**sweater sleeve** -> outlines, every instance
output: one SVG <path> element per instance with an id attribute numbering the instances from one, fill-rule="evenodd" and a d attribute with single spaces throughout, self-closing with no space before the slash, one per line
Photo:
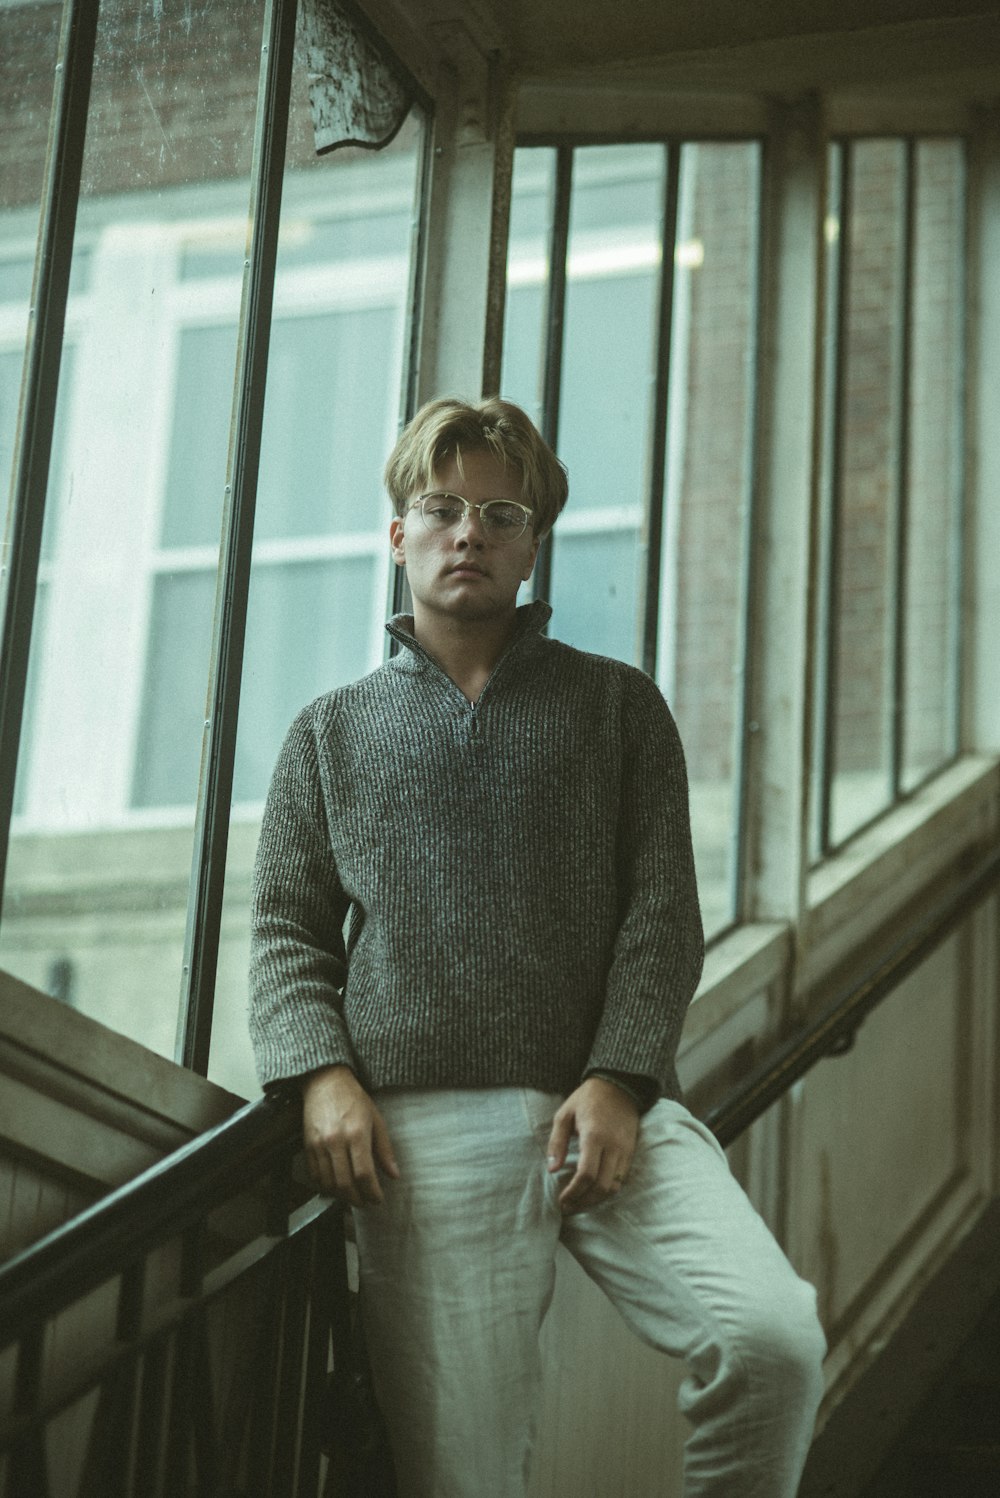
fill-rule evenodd
<path id="1" fill-rule="evenodd" d="M 349 904 L 342 887 L 328 837 L 312 717 L 308 708 L 292 724 L 277 762 L 265 808 L 255 867 L 252 908 L 249 1020 L 258 1073 L 263 1086 L 333 1064 L 356 1065 L 341 1008 L 341 994 L 347 971 L 343 927 Z"/>
<path id="2" fill-rule="evenodd" d="M 623 708 L 623 780 L 617 851 L 620 922 L 607 981 L 603 1009 L 586 1070 L 616 1071 L 651 1078 L 663 1092 L 676 1092 L 675 1059 L 684 1018 L 701 974 L 704 945 L 691 838 L 687 778 L 682 747 L 674 720 L 660 692 L 647 676 L 632 672 Z"/>

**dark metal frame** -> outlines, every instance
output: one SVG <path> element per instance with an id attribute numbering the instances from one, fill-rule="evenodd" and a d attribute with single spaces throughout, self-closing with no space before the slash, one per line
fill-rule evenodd
<path id="1" fill-rule="evenodd" d="M 57 56 L 51 130 L 42 197 L 42 212 L 31 297 L 31 313 L 4 551 L 6 578 L 0 646 L 0 892 L 4 886 L 23 715 L 60 372 L 62 345 L 85 143 L 99 5 L 99 0 L 66 0 Z"/>
<path id="2" fill-rule="evenodd" d="M 434 145 L 432 130 L 424 128 L 420 162 L 418 168 L 411 239 L 410 278 L 406 315 L 409 334 L 404 366 L 404 385 L 400 408 L 400 428 L 415 414 L 419 382 L 420 320 L 418 314 L 427 252 L 428 226 L 427 218 L 428 186 L 431 180 Z M 389 604 L 392 614 L 404 611 L 409 603 L 405 572 L 402 567 L 394 567 L 391 575 Z M 389 654 L 394 656 L 401 647 L 394 638 L 387 637 Z M 417 104 L 427 115 L 430 109 L 429 102 L 418 95 Z"/>
<path id="3" fill-rule="evenodd" d="M 560 410 L 570 213 L 574 149 L 572 145 L 562 144 L 556 148 L 556 156 L 548 258 L 548 276 L 545 317 L 546 332 L 542 380 L 541 435 L 551 447 L 557 448 Z M 536 596 L 547 596 L 551 583 L 552 543 L 549 535 L 541 545 L 534 569 L 534 587 Z"/>
<path id="4" fill-rule="evenodd" d="M 913 279 L 915 239 L 916 158 L 914 139 L 907 137 L 904 146 L 903 190 L 903 231 L 900 261 L 900 293 L 903 309 L 899 334 L 896 389 L 897 412 L 893 547 L 894 572 L 889 601 L 895 620 L 888 707 L 891 717 L 891 796 L 894 803 L 902 794 L 904 744 L 906 634 L 908 591 L 907 568 L 908 548 L 910 468 L 910 400 L 913 329 Z"/>
<path id="5" fill-rule="evenodd" d="M 661 221 L 662 252 L 657 289 L 657 326 L 649 424 L 650 465 L 644 504 L 645 554 L 638 624 L 639 661 L 643 670 L 654 676 L 657 662 L 662 556 L 667 482 L 669 402 L 671 371 L 675 263 L 682 146 L 700 143 L 696 138 L 668 137 L 661 142 L 664 153 L 664 184 Z M 609 143 L 606 138 L 573 137 L 550 141 L 542 137 L 522 137 L 517 145 L 532 148 L 549 147 L 555 150 L 555 170 L 551 201 L 540 426 L 543 437 L 553 448 L 558 446 L 574 152 L 580 147 Z M 760 389 L 759 368 L 763 236 L 759 232 L 753 278 L 755 387 L 749 403 L 748 480 L 743 528 L 740 628 L 745 651 L 749 639 L 752 598 L 751 536 L 757 496 L 756 425 L 753 414 L 757 409 Z M 742 847 L 746 817 L 746 727 L 749 716 L 751 682 L 744 664 L 737 730 L 736 817 L 737 837 Z M 552 540 L 545 538 L 533 572 L 535 597 L 547 597 L 551 586 Z M 733 862 L 732 909 L 736 920 L 740 916 L 744 859 L 739 851 Z M 763 152 L 758 197 L 758 223 L 764 224 L 766 162 L 763 140 L 740 137 L 740 144 L 756 144 Z M 630 143 L 650 144 L 648 136 Z M 732 921 L 717 936 L 731 929 Z"/>
<path id="6" fill-rule="evenodd" d="M 835 298 L 834 318 L 836 350 L 834 361 L 834 384 L 829 396 L 833 406 L 831 471 L 828 501 L 827 611 L 821 623 L 822 637 L 825 648 L 823 687 L 823 708 L 818 781 L 819 809 L 819 854 L 824 857 L 831 849 L 831 809 L 833 773 L 835 758 L 835 730 L 840 674 L 839 631 L 831 625 L 839 604 L 841 573 L 841 528 L 839 522 L 843 461 L 842 436 L 845 405 L 845 365 L 847 291 L 850 281 L 850 254 L 853 157 L 849 143 L 836 146 L 839 154 L 839 205 L 840 215 L 836 277 L 830 279 Z"/>
<path id="7" fill-rule="evenodd" d="M 184 950 L 177 1060 L 203 1075 L 208 1068 L 223 900 L 245 637 L 261 439 L 297 10 L 297 0 L 267 0 L 253 154 L 250 246 L 245 271 L 237 351 L 237 369 L 223 523 L 222 557 L 218 578 L 211 658 L 211 669 L 194 844 L 194 860 Z"/>
<path id="8" fill-rule="evenodd" d="M 641 635 L 641 665 L 650 676 L 655 673 L 657 657 L 664 509 L 667 475 L 667 456 L 675 268 L 675 254 L 666 247 L 676 246 L 679 194 L 681 146 L 678 141 L 670 141 L 665 148 L 663 205 L 661 227 L 662 252 L 659 275 L 656 359 L 653 385 L 650 478 L 646 512 L 646 546 Z"/>
<path id="9" fill-rule="evenodd" d="M 888 527 L 893 554 L 893 570 L 887 607 L 891 614 L 892 640 L 886 709 L 889 736 L 890 780 L 888 804 L 837 842 L 831 828 L 833 791 L 837 754 L 837 709 L 842 666 L 839 633 L 833 622 L 839 610 L 843 544 L 841 519 L 843 499 L 848 305 L 851 270 L 851 232 L 854 207 L 853 168 L 854 137 L 832 142 L 840 157 L 840 226 L 836 275 L 832 278 L 835 328 L 834 381 L 826 396 L 833 406 L 831 472 L 826 518 L 828 548 L 824 618 L 820 618 L 823 679 L 818 762 L 818 857 L 822 859 L 869 827 L 896 804 L 910 796 L 957 757 L 961 672 L 955 671 L 956 697 L 950 718 L 955 749 L 916 784 L 905 785 L 906 645 L 907 565 L 910 469 L 910 402 L 914 304 L 914 269 L 917 181 L 916 160 L 917 136 L 897 137 L 904 150 L 903 185 L 903 232 L 901 249 L 899 354 L 896 373 L 895 481 Z M 954 597 L 961 596 L 961 546 L 957 547 Z M 961 472 L 954 497 L 962 513 Z M 965 341 L 964 317 L 960 337 Z M 961 650 L 960 632 L 955 649 Z"/>

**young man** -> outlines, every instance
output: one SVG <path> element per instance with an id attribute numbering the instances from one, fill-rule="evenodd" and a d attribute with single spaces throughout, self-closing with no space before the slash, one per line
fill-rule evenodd
<path id="1" fill-rule="evenodd" d="M 293 724 L 276 768 L 259 844 L 250 1019 L 263 1083 L 301 1078 L 306 1152 L 317 1184 L 355 1207 L 367 1343 L 403 1498 L 524 1498 L 538 1397 L 538 1332 L 552 1292 L 557 1243 L 575 1255 L 642 1339 L 689 1364 L 681 1405 L 692 1426 L 685 1463 L 685 1498 L 793 1498 L 820 1397 L 823 1347 L 812 1289 L 799 1280 L 731 1175 L 719 1145 L 683 1106 L 673 1063 L 684 1015 L 701 973 L 702 947 L 682 750 L 670 712 L 651 679 L 629 665 L 577 651 L 541 634 L 552 611 L 540 601 L 518 609 L 515 598 L 568 494 L 565 472 L 522 411 L 496 399 L 473 406 L 446 399 L 423 408 L 404 433 L 387 466 L 393 560 L 406 570 L 414 611 L 387 626 L 402 650 L 380 670 L 311 704 Z"/>

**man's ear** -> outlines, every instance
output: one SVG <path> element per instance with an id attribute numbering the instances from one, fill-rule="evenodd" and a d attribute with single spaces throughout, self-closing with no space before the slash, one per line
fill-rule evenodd
<path id="1" fill-rule="evenodd" d="M 401 567 L 405 565 L 404 541 L 404 526 L 402 518 L 398 516 L 394 516 L 390 524 L 389 531 L 391 551 L 395 564 Z"/>

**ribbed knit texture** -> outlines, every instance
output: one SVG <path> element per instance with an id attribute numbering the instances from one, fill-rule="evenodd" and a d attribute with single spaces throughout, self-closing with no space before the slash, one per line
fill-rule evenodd
<path id="1" fill-rule="evenodd" d="M 588 654 L 539 635 L 551 610 L 538 601 L 519 610 L 514 637 L 474 706 L 416 641 L 409 617 L 397 616 L 387 628 L 407 648 L 366 678 L 317 699 L 298 716 L 281 751 L 266 806 L 255 875 L 250 1028 L 264 1085 L 340 1062 L 352 1065 L 368 1088 L 521 1085 L 568 1093 L 591 1067 L 652 1077 L 666 1096 L 680 1095 L 674 1064 L 683 1018 L 701 972 L 703 943 L 694 872 L 683 753 L 671 714 L 651 678 L 620 662 Z"/>

